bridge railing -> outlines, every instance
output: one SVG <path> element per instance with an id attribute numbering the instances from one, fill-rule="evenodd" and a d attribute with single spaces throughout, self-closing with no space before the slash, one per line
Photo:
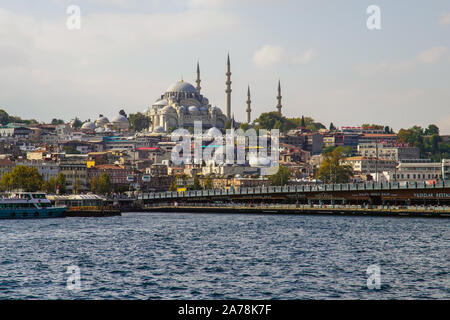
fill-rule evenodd
<path id="1" fill-rule="evenodd" d="M 428 184 L 424 182 L 417 182 L 402 184 L 395 182 L 391 182 L 377 183 L 373 182 L 358 184 L 354 183 L 340 184 L 293 185 L 285 186 L 253 187 L 247 187 L 232 189 L 193 190 L 181 192 L 172 191 L 149 193 L 142 193 L 137 196 L 137 199 L 142 200 L 183 198 L 200 197 L 235 195 L 264 194 L 278 194 L 306 192 L 348 191 L 381 190 L 421 189 L 430 189 L 450 187 L 450 181 L 440 181 L 433 184 Z"/>

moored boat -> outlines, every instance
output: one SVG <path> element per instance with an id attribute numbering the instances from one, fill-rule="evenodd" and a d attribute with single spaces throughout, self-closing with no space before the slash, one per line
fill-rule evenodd
<path id="1" fill-rule="evenodd" d="M 46 194 L 41 192 L 12 192 L 0 198 L 0 219 L 29 219 L 54 218 L 63 217 L 67 207 L 61 206 L 53 206 L 50 201 L 46 196 Z"/>

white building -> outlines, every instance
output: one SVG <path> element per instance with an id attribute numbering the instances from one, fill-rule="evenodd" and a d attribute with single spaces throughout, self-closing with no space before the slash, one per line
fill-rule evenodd
<path id="1" fill-rule="evenodd" d="M 149 108 L 144 110 L 144 114 L 149 116 L 151 123 L 148 131 L 157 133 L 168 132 L 172 129 L 181 128 L 194 127 L 194 121 L 202 121 L 202 128 L 216 127 L 222 129 L 225 127 L 226 117 L 219 108 L 211 105 L 206 97 L 200 94 L 194 86 L 187 82 L 179 81 L 168 88 L 164 94 Z"/>

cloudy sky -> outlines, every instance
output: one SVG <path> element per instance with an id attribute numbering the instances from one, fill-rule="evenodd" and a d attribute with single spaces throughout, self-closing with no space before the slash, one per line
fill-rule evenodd
<path id="1" fill-rule="evenodd" d="M 69 120 L 77 116 L 83 120 L 94 119 L 101 113 L 112 118 L 122 107 L 129 113 L 140 111 L 151 104 L 173 83 L 183 77 L 185 81 L 194 82 L 196 62 L 200 61 L 203 93 L 214 104 L 224 109 L 226 54 L 230 53 L 232 68 L 232 110 L 238 120 L 244 121 L 247 84 L 251 86 L 253 118 L 261 113 L 275 109 L 277 80 L 281 79 L 283 93 L 283 113 L 288 116 L 309 116 L 328 125 L 331 121 L 337 126 L 381 123 L 397 128 L 436 123 L 444 134 L 450 134 L 450 0 L 421 1 L 409 0 L 386 1 L 344 0 L 137 0 L 13 0 L 0 2 L 0 107 L 14 115 L 46 121 L 56 118 Z M 373 3 L 381 8 L 381 30 L 368 30 L 366 23 L 369 16 L 365 11 Z M 67 7 L 76 4 L 81 10 L 81 29 L 67 29 Z"/>

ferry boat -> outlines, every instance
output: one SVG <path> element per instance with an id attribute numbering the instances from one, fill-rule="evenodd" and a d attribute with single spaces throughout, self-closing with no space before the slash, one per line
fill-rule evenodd
<path id="1" fill-rule="evenodd" d="M 46 194 L 41 192 L 14 192 L 0 198 L 0 219 L 27 219 L 50 218 L 54 218 L 63 217 L 67 207 L 61 206 L 53 206 L 50 201 L 46 196 Z"/>

